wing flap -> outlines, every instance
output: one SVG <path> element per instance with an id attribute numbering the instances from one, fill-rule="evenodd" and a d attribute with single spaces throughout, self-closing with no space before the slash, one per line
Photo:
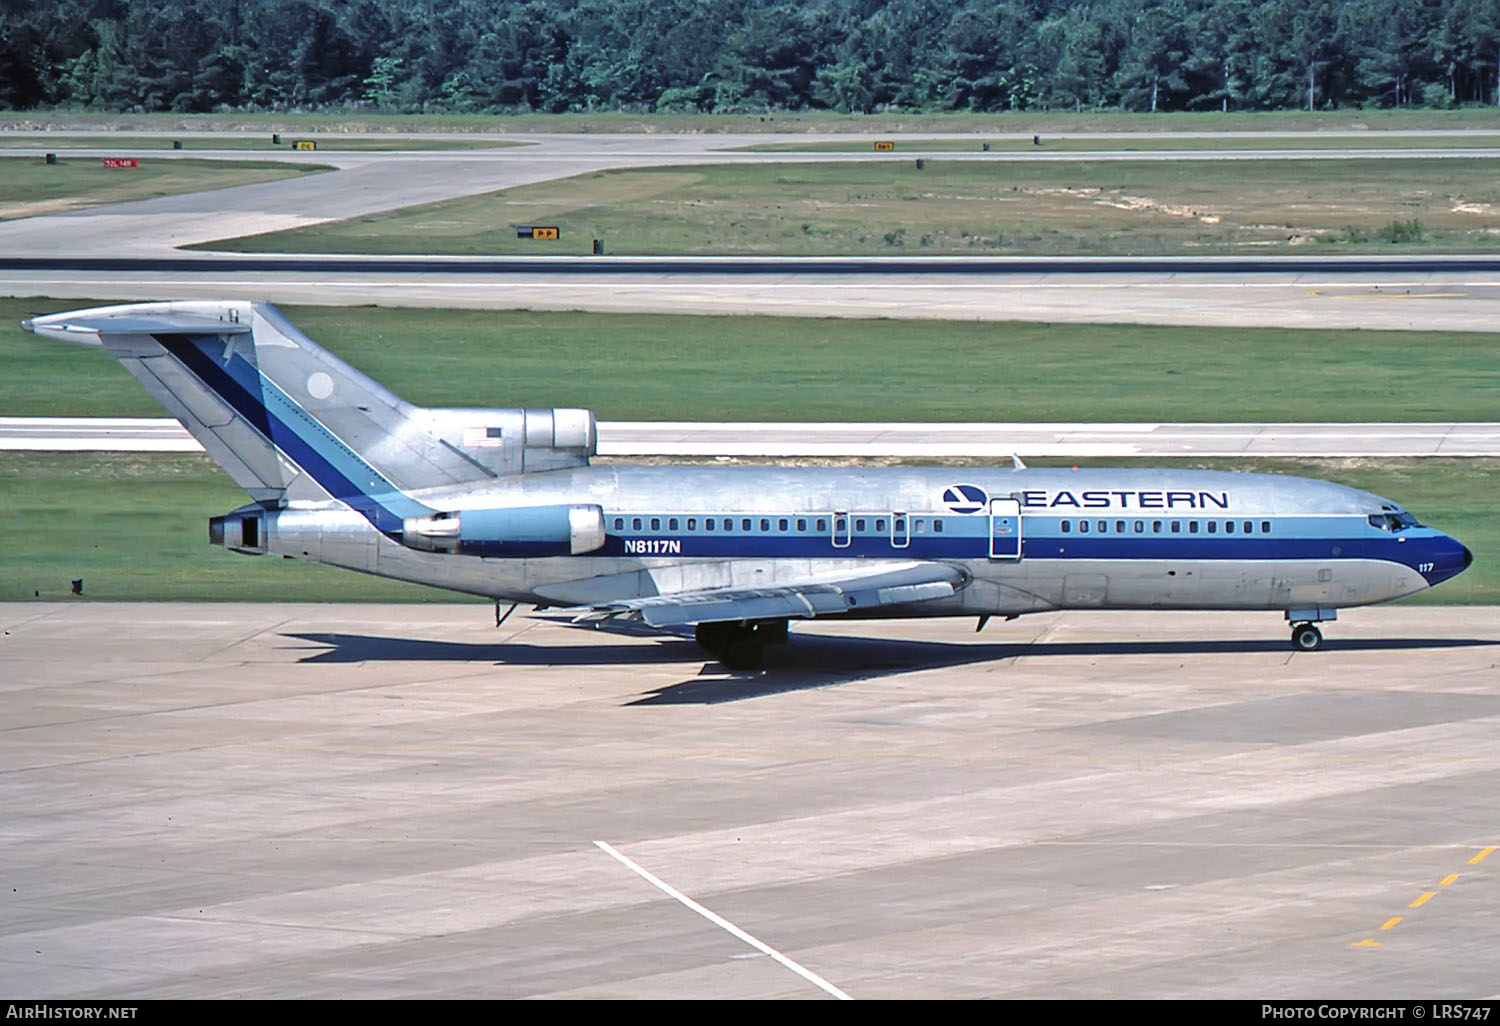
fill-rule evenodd
<path id="1" fill-rule="evenodd" d="M 730 587 L 601 602 L 582 608 L 580 620 L 631 614 L 654 627 L 668 627 L 706 622 L 806 618 L 891 605 L 929 601 L 953 596 L 967 581 L 961 569 L 944 563 L 914 562 L 892 567 L 874 567 L 780 583 L 776 585 L 740 588 Z"/>

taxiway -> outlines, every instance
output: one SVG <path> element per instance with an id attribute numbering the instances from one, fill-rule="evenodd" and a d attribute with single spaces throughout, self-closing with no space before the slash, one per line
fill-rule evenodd
<path id="1" fill-rule="evenodd" d="M 808 624 L 755 675 L 725 675 L 687 640 L 606 633 L 518 615 L 497 631 L 485 605 L 399 607 L 91 604 L 0 605 L 4 855 L 0 989 L 17 998 L 368 997 L 820 998 L 831 994 L 647 881 L 601 845 L 851 997 L 1278 998 L 1493 997 L 1500 861 L 1493 797 L 1500 785 L 1500 617 L 1495 609 L 1406 606 L 1346 611 L 1320 653 L 1292 654 L 1276 615 L 1049 613 L 973 634 L 972 621 Z"/>

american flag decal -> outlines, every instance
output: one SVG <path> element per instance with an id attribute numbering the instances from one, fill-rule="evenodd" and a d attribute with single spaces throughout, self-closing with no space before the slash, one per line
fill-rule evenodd
<path id="1" fill-rule="evenodd" d="M 503 447 L 503 429 L 499 427 L 482 427 L 466 427 L 463 437 L 463 446 L 467 448 L 492 447 Z"/>

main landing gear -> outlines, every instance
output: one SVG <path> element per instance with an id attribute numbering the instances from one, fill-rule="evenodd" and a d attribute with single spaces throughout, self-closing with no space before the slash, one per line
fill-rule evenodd
<path id="1" fill-rule="evenodd" d="M 1301 622 L 1293 626 L 1291 636 L 1291 643 L 1294 650 L 1304 652 L 1318 651 L 1323 645 L 1323 636 L 1320 630 L 1315 624 L 1308 622 Z"/>
<path id="2" fill-rule="evenodd" d="M 707 622 L 696 624 L 695 638 L 700 647 L 728 669 L 739 671 L 756 669 L 761 665 L 765 645 L 786 643 L 788 636 L 788 625 L 785 619 L 752 624 L 743 622 Z"/>

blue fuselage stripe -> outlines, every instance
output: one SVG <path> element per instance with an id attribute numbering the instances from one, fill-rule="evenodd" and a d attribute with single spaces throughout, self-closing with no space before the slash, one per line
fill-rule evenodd
<path id="1" fill-rule="evenodd" d="M 1163 537 L 1134 535 L 1042 536 L 1030 535 L 1023 538 L 1021 559 L 1198 561 L 1379 560 L 1410 568 L 1434 583 L 1462 570 L 1462 547 L 1443 534 L 1425 530 L 1408 534 L 1405 540 L 1393 535 L 1372 536 L 1328 534 L 1315 537 L 1290 537 L 1281 535 L 1233 536 L 1180 535 Z M 912 535 L 905 546 L 893 545 L 889 536 L 854 535 L 847 546 L 835 546 L 830 535 L 763 533 L 719 533 L 629 532 L 608 534 L 604 547 L 590 555 L 617 556 L 667 555 L 687 559 L 777 558 L 966 560 L 990 558 L 988 533 L 957 532 L 951 527 L 946 535 Z M 1350 526 L 1360 530 L 1364 518 L 1352 518 L 1359 522 Z M 987 519 L 975 518 L 979 526 L 988 524 Z"/>

